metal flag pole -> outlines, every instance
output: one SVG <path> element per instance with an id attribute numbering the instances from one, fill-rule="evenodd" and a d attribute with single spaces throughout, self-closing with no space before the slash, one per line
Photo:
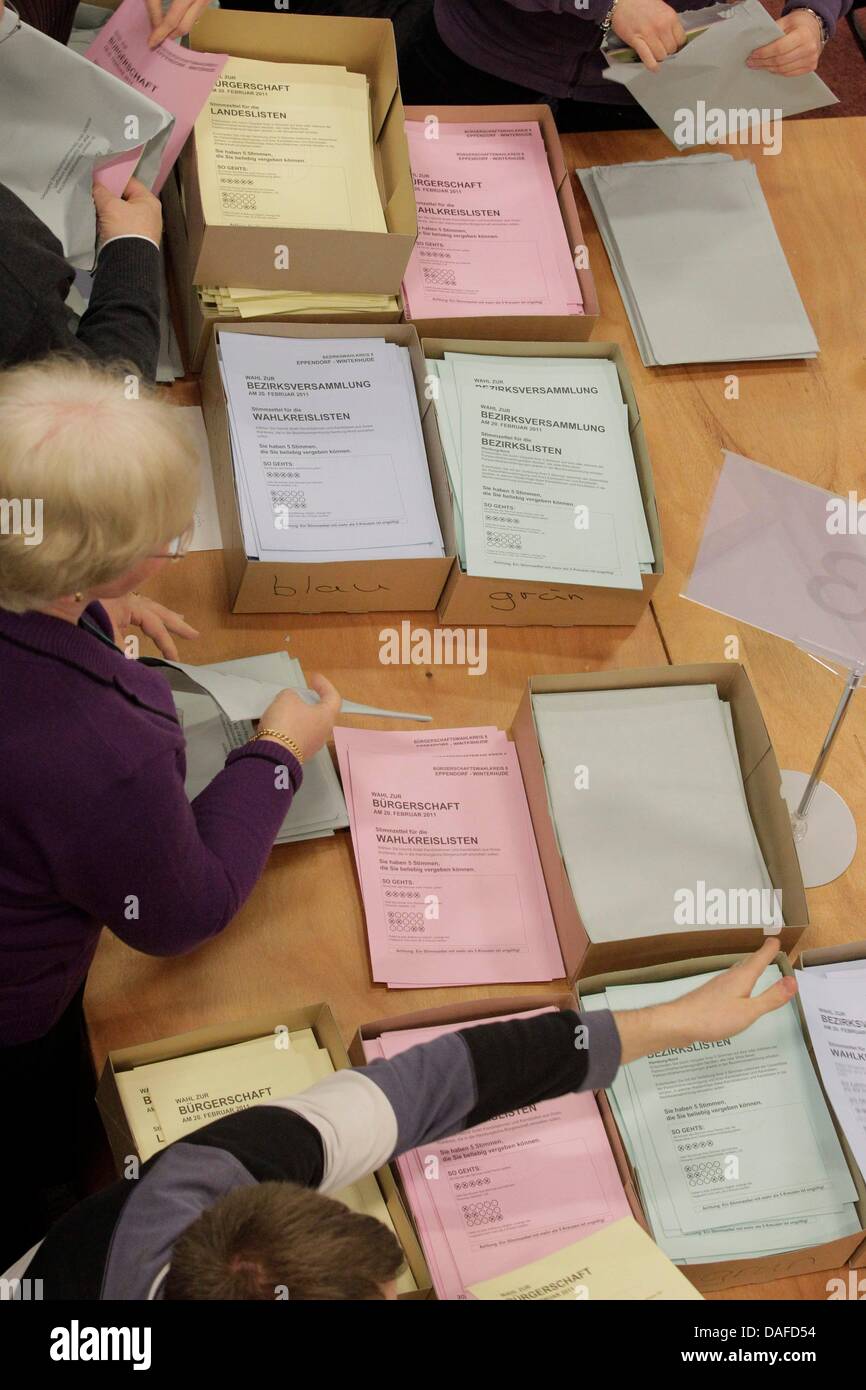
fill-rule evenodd
<path id="1" fill-rule="evenodd" d="M 862 681 L 866 667 L 858 664 L 850 673 L 813 769 L 794 817 L 803 820 L 807 814 L 822 773 L 831 753 L 835 740 L 849 707 L 852 698 Z"/>
<path id="2" fill-rule="evenodd" d="M 843 799 L 821 779 L 854 695 L 866 676 L 866 663 L 858 663 L 851 669 L 811 774 L 785 770 L 782 775 L 783 792 L 789 808 L 793 834 L 806 887 L 815 887 L 832 881 L 847 869 L 856 852 L 857 828 L 853 816 Z"/>

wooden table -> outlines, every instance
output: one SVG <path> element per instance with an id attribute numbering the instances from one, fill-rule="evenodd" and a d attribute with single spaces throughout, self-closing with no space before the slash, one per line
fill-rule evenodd
<path id="1" fill-rule="evenodd" d="M 635 629 L 489 629 L 488 675 L 473 678 L 460 668 L 387 667 L 379 663 L 379 630 L 407 616 L 418 626 L 430 624 L 430 615 L 352 617 L 230 616 L 219 554 L 194 555 L 164 571 L 148 592 L 181 611 L 203 633 L 193 658 L 204 663 L 285 648 L 309 671 L 324 670 L 350 698 L 381 706 L 431 712 L 438 726 L 491 723 L 508 728 L 530 674 L 725 659 L 724 638 L 736 634 L 783 766 L 810 767 L 837 698 L 838 682 L 795 648 L 707 612 L 677 597 L 691 563 L 723 445 L 842 493 L 861 484 L 862 442 L 866 434 L 866 342 L 861 331 L 866 278 L 862 233 L 866 220 L 866 119 L 786 123 L 781 155 L 767 158 L 750 146 L 730 152 L 755 160 L 779 233 L 823 350 L 817 362 L 738 366 L 740 400 L 724 399 L 725 367 L 643 369 L 591 215 L 578 187 L 581 214 L 604 315 L 593 337 L 618 341 L 626 353 L 645 424 L 661 510 L 667 572 L 653 605 Z M 392 992 L 371 984 L 365 932 L 349 836 L 277 848 L 248 903 L 225 933 L 190 956 L 169 961 L 139 955 L 105 932 L 91 972 L 85 1005 L 97 1068 L 111 1049 L 257 1013 L 322 1000 L 330 1002 L 347 1042 L 361 1022 L 457 999 L 556 993 L 557 985 Z M 812 893 L 809 944 L 827 944 L 865 935 L 854 905 L 866 873 L 862 852 L 842 880 Z M 658 131 L 565 137 L 569 166 L 663 157 L 671 149 Z M 860 818 L 866 811 L 863 711 L 856 705 L 829 772 Z M 824 1299 L 827 1274 L 731 1291 L 721 1297 Z M 194 383 L 181 383 L 170 394 L 182 404 L 196 400 Z"/>

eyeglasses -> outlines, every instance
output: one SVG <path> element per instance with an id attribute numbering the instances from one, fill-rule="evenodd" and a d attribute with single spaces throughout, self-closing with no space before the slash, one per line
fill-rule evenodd
<path id="1" fill-rule="evenodd" d="M 4 43 L 22 28 L 22 21 L 18 12 L 14 5 L 10 3 L 10 0 L 6 0 L 6 10 L 10 11 L 15 18 L 16 22 L 8 32 L 0 37 L 0 44 Z"/>
<path id="2" fill-rule="evenodd" d="M 150 558 L 167 559 L 173 562 L 181 560 L 188 554 L 195 532 L 195 521 L 193 520 L 181 534 L 170 542 L 167 549 L 157 554 L 153 554 Z"/>

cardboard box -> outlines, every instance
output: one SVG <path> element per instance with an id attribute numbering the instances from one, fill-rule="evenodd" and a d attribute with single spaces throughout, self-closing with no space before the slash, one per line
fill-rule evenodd
<path id="1" fill-rule="evenodd" d="M 781 949 L 790 953 L 808 925 L 808 909 L 787 807 L 781 796 L 780 771 L 755 693 L 742 664 L 724 663 L 606 671 L 530 678 L 512 728 L 546 885 L 569 981 L 598 973 L 732 951 L 743 952 L 757 949 L 765 939 L 762 927 L 712 927 L 610 942 L 592 942 L 581 920 L 551 817 L 542 756 L 532 705 L 533 694 L 715 683 L 721 698 L 730 704 L 748 807 L 773 888 L 781 891 L 781 905 L 785 924 L 779 936 Z"/>
<path id="2" fill-rule="evenodd" d="M 841 945 L 818 948 L 810 948 L 800 952 L 797 963 L 800 967 L 807 968 L 832 964 L 850 962 L 866 962 L 866 940 L 859 940 Z"/>
<path id="3" fill-rule="evenodd" d="M 555 357 L 567 360 L 602 358 L 616 365 L 624 402 L 628 406 L 629 430 L 646 517 L 656 557 L 653 573 L 642 575 L 642 589 L 634 590 L 573 584 L 546 584 L 533 580 L 485 578 L 466 574 L 456 561 L 442 595 L 438 611 L 439 622 L 473 626 L 633 626 L 639 621 L 664 573 L 663 547 L 651 464 L 637 401 L 621 348 L 615 343 L 523 342 L 425 338 L 421 341 L 425 358 L 442 361 L 446 352 L 532 358 Z"/>
<path id="4" fill-rule="evenodd" d="M 202 305 L 192 279 L 193 269 L 188 233 L 175 169 L 166 182 L 161 193 L 164 223 L 164 236 L 168 274 L 180 322 L 181 348 L 186 369 L 190 373 L 200 373 L 215 326 L 225 323 L 236 324 L 241 322 L 324 323 L 395 323 L 403 320 L 402 299 L 398 294 L 398 308 L 391 312 L 344 312 L 296 315 L 264 314 L 243 320 L 227 316 L 212 308 Z"/>
<path id="5" fill-rule="evenodd" d="M 863 1231 L 829 1242 L 785 1253 L 681 1266 L 682 1273 L 702 1292 L 706 1293 L 798 1275 L 836 1269 L 844 1265 L 863 1239 Z M 595 975 L 581 980 L 577 990 L 578 1001 L 609 986 L 651 982 L 690 977 L 711 970 L 724 969 L 742 957 L 742 951 L 734 953 Z M 861 1228 L 866 1224 L 866 1187 L 828 1103 L 828 1107 L 858 1193 L 856 1209 Z M 784 975 L 791 975 L 793 971 L 786 955 L 780 952 L 775 961 Z M 814 1058 L 803 1018 L 798 1014 L 813 1066 Z M 639 1194 L 639 1178 L 628 1164 L 633 1187 Z M 604 1105 L 613 1119 L 606 1099 Z"/>
<path id="6" fill-rule="evenodd" d="M 456 544 L 446 473 L 434 417 L 425 394 L 424 362 L 415 328 L 407 324 L 388 325 L 254 324 L 221 325 L 208 348 L 201 382 L 202 406 L 209 443 L 222 536 L 230 606 L 234 613 L 284 612 L 289 613 L 417 611 L 434 611 L 453 562 Z M 298 338 L 379 338 L 409 348 L 435 502 L 446 552 L 444 557 L 328 562 L 311 565 L 288 561 L 271 563 L 246 558 L 233 475 L 226 402 L 217 361 L 217 340 L 228 333 Z"/>
<path id="7" fill-rule="evenodd" d="M 355 73 L 364 73 L 369 81 L 376 175 L 387 227 L 387 232 L 360 232 L 331 229 L 207 225 L 202 205 L 194 137 L 187 141 L 182 157 L 182 178 L 194 283 L 270 289 L 289 289 L 397 293 L 417 235 L 417 216 L 399 88 L 393 27 L 388 20 L 255 13 L 222 9 L 203 13 L 190 35 L 191 49 L 265 61 L 341 65 Z M 288 247 L 288 269 L 275 267 L 276 245 Z"/>
<path id="8" fill-rule="evenodd" d="M 389 1017 L 361 1025 L 349 1047 L 349 1059 L 354 1066 L 366 1065 L 363 1042 L 395 1031 L 452 1024 L 470 1024 L 509 1015 L 535 1011 L 553 1006 L 559 1009 L 574 1010 L 579 1006 L 574 994 L 565 992 L 555 995 L 472 1000 Z M 618 1130 L 603 1092 L 596 1094 L 602 1120 L 632 1215 L 645 1231 L 650 1230 L 639 1200 L 633 1177 Z M 397 1182 L 403 1197 L 403 1211 L 409 1209 L 398 1171 Z"/>
<path id="9" fill-rule="evenodd" d="M 798 965 L 806 969 L 815 966 L 847 962 L 866 962 L 866 939 L 843 944 L 842 945 L 819 948 L 812 948 L 802 951 L 799 956 Z M 866 1240 L 855 1252 L 849 1262 L 849 1267 L 853 1269 L 866 1268 Z M 853 1154 L 849 1161 L 854 1162 Z"/>
<path id="10" fill-rule="evenodd" d="M 569 173 L 553 114 L 546 104 L 522 105 L 504 105 L 405 107 L 405 119 L 423 122 L 433 115 L 442 123 L 538 123 L 547 152 L 549 167 L 569 245 L 572 250 L 585 313 L 572 315 L 474 315 L 412 319 L 421 337 L 463 338 L 546 342 L 583 341 L 590 337 L 601 314 L 592 270 L 582 262 L 587 259 L 585 238 L 581 226 Z"/>
<path id="11" fill-rule="evenodd" d="M 119 1049 L 109 1053 L 97 1089 L 96 1098 L 118 1172 L 122 1174 L 127 1158 L 138 1153 L 121 1101 L 116 1079 L 117 1074 L 139 1066 L 181 1057 L 255 1039 L 283 1027 L 291 1031 L 311 1028 L 320 1046 L 327 1050 L 337 1071 L 351 1065 L 331 1009 L 326 1003 L 320 1003 L 266 1014 L 241 1022 L 212 1026 L 146 1044 Z M 400 1197 L 390 1168 L 386 1166 L 377 1171 L 375 1177 L 419 1291 L 399 1296 L 414 1300 L 430 1297 L 431 1282 L 424 1257 Z"/>

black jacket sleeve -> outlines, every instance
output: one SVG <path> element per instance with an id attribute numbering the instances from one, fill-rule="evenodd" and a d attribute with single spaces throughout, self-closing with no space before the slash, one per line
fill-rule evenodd
<path id="1" fill-rule="evenodd" d="M 140 237 L 123 237 L 105 244 L 99 255 L 88 309 L 82 317 L 78 329 L 78 341 L 95 356 L 103 360 L 131 362 L 148 382 L 156 379 L 160 338 L 160 253 L 155 245 Z"/>
<path id="2" fill-rule="evenodd" d="M 75 350 L 76 342 L 71 325 L 71 317 L 64 304 L 75 273 L 64 257 L 60 242 L 43 222 L 9 189 L 0 184 L 0 368 L 39 358 L 56 350 Z"/>
<path id="3" fill-rule="evenodd" d="M 155 380 L 159 351 L 160 327 L 160 258 L 158 248 L 142 238 L 123 238 L 108 243 L 99 255 L 89 307 L 80 322 L 77 337 L 65 303 L 75 272 L 66 260 L 59 240 L 17 195 L 0 184 L 0 368 L 36 360 L 54 351 L 68 351 L 99 360 L 129 362 L 149 381 Z"/>

